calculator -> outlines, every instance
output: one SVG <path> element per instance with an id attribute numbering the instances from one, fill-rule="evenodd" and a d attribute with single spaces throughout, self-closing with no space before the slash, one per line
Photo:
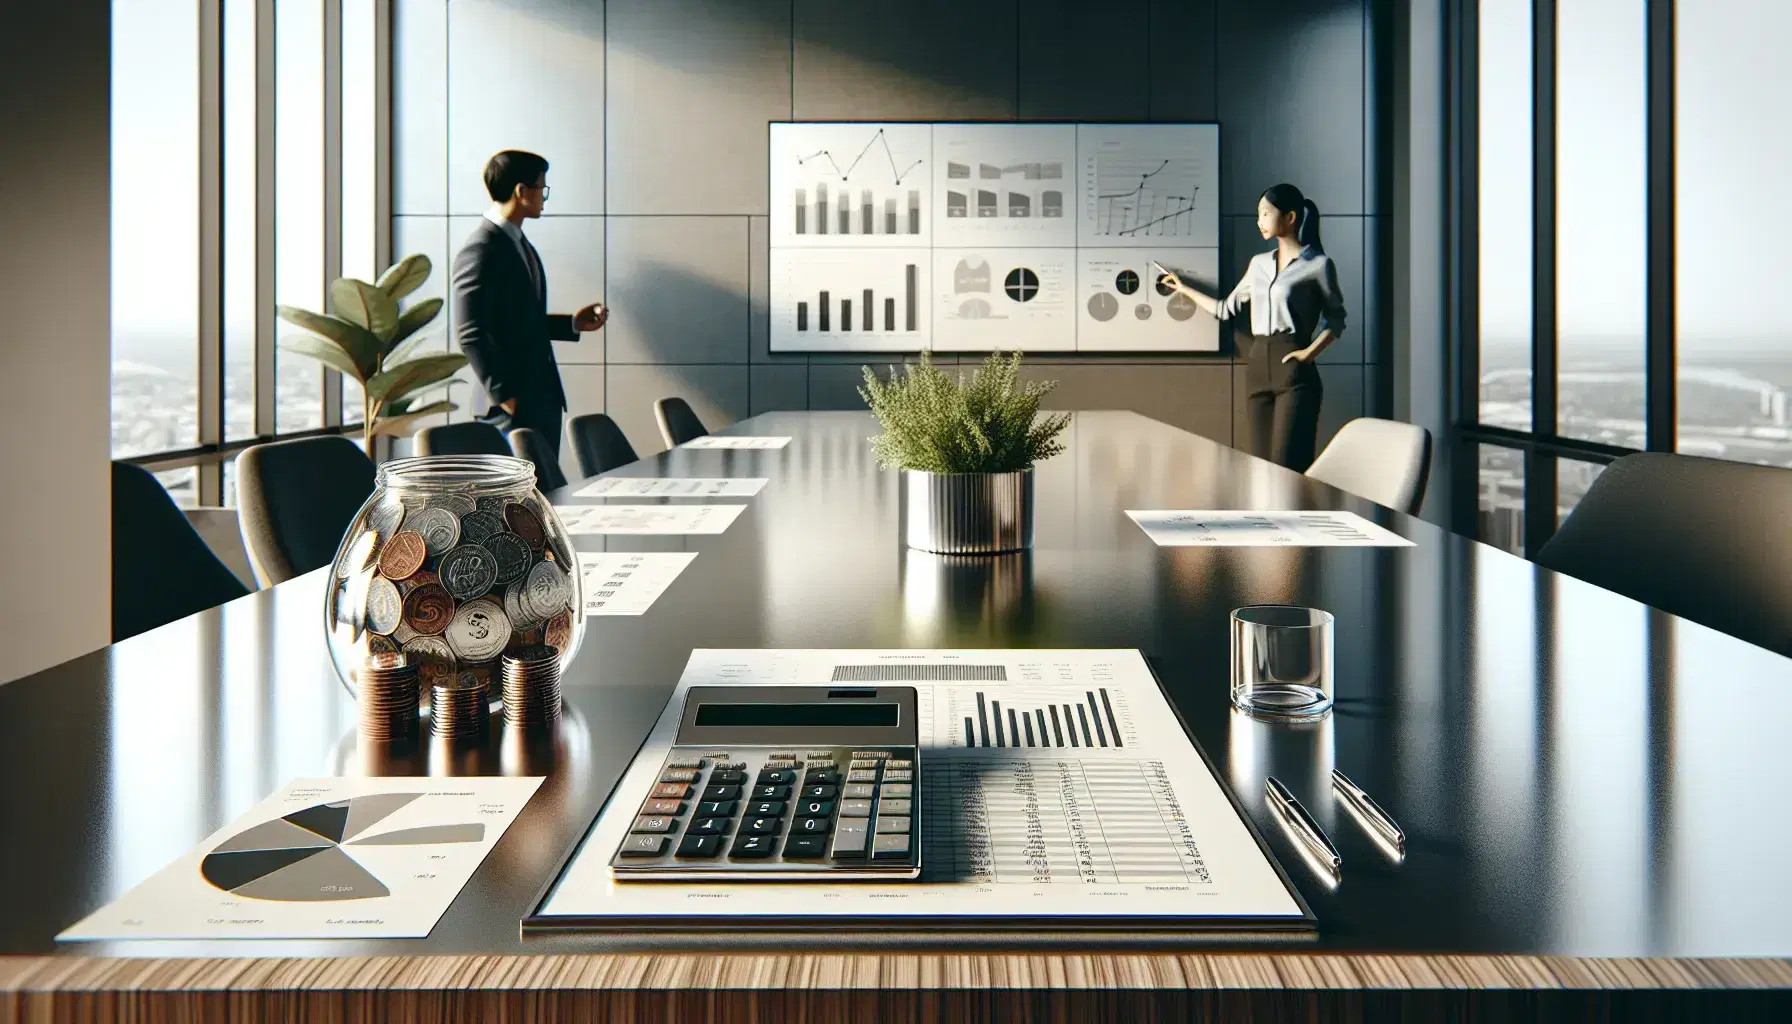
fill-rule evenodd
<path id="1" fill-rule="evenodd" d="M 616 881 L 893 880 L 918 878 L 921 866 L 917 697 L 914 687 L 752 686 L 694 686 L 687 691 L 676 736 L 642 805 L 626 808 L 633 821 L 610 862 Z"/>

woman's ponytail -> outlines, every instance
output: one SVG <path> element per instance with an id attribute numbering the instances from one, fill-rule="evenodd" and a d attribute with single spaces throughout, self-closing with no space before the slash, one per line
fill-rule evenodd
<path id="1" fill-rule="evenodd" d="M 1267 201 L 1276 209 L 1284 213 L 1292 212 L 1296 214 L 1296 238 L 1303 246 L 1310 245 L 1317 251 L 1323 252 L 1320 230 L 1320 211 L 1314 202 L 1306 198 L 1296 186 L 1288 183 L 1279 183 L 1266 190 L 1260 198 Z"/>

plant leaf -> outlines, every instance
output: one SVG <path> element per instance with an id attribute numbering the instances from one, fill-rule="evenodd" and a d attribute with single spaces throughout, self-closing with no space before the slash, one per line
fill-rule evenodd
<path id="1" fill-rule="evenodd" d="M 337 344 L 329 339 L 313 335 L 290 335 L 280 340 L 280 347 L 290 352 L 316 359 L 330 367 L 358 381 L 363 379 L 352 357 Z"/>
<path id="2" fill-rule="evenodd" d="M 412 432 L 419 422 L 428 417 L 454 411 L 459 407 L 451 401 L 442 400 L 402 414 L 388 417 L 382 416 L 377 418 L 372 431 L 373 435 L 388 434 L 394 436 L 400 436 Z"/>
<path id="3" fill-rule="evenodd" d="M 423 356 L 390 366 L 366 382 L 365 391 L 373 401 L 393 401 L 452 376 L 468 363 L 466 356 L 458 353 Z"/>
<path id="4" fill-rule="evenodd" d="M 384 411 L 392 415 L 398 415 L 406 413 L 433 392 L 440 390 L 451 392 L 452 387 L 470 383 L 458 377 L 451 377 L 441 381 L 415 389 L 402 397 L 385 403 Z M 443 394 L 439 400 L 447 400 L 452 398 L 452 394 Z"/>
<path id="5" fill-rule="evenodd" d="M 443 307 L 443 300 L 439 298 L 430 298 L 409 307 L 399 316 L 396 328 L 388 340 L 388 360 L 399 343 L 416 334 L 431 323 Z"/>
<path id="6" fill-rule="evenodd" d="M 329 291 L 330 303 L 335 314 L 366 329 L 382 342 L 389 342 L 397 327 L 399 316 L 396 301 L 376 286 L 351 278 L 341 278 L 332 283 Z"/>
<path id="7" fill-rule="evenodd" d="M 434 332 L 416 334 L 394 345 L 388 352 L 383 361 L 383 366 L 392 367 L 406 361 L 414 359 L 422 348 L 432 342 L 441 342 L 441 336 Z"/>
<path id="8" fill-rule="evenodd" d="M 364 380 L 378 370 L 380 345 L 379 339 L 364 327 L 336 316 L 314 313 L 300 308 L 282 305 L 276 307 L 276 315 L 290 323 L 336 343 L 347 354 L 358 369 L 354 376 L 358 380 Z"/>
<path id="9" fill-rule="evenodd" d="M 415 291 L 428 279 L 433 268 L 428 257 L 422 254 L 413 254 L 402 259 L 380 276 L 376 286 L 394 301 L 401 299 Z"/>

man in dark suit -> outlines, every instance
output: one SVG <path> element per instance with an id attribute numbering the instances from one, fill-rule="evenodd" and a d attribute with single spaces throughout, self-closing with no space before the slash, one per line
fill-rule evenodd
<path id="1" fill-rule="evenodd" d="M 494 203 L 454 260 L 452 305 L 458 340 L 493 404 L 484 419 L 503 430 L 526 426 L 535 430 L 558 460 L 562 416 L 568 406 L 551 342 L 580 340 L 580 333 L 601 329 L 609 312 L 599 303 L 588 304 L 572 315 L 547 313 L 547 286 L 539 254 L 521 231 L 523 221 L 540 217 L 550 191 L 546 182 L 547 160 L 533 153 L 509 150 L 493 155 L 484 169 L 484 183 Z M 549 486 L 564 484 L 555 466 Z"/>

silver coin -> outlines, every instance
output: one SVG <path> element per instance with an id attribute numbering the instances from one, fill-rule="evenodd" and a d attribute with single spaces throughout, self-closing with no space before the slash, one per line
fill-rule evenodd
<path id="1" fill-rule="evenodd" d="M 364 628 L 366 619 L 368 585 L 373 577 L 372 573 L 358 573 L 339 583 L 335 597 L 335 621 L 349 627 L 351 642 L 360 639 Z"/>
<path id="2" fill-rule="evenodd" d="M 423 537 L 428 557 L 438 557 L 454 547 L 460 540 L 460 520 L 458 515 L 446 508 L 430 506 L 409 516 L 408 526 Z"/>
<path id="3" fill-rule="evenodd" d="M 491 589 L 497 579 L 497 564 L 495 556 L 485 548 L 474 542 L 453 548 L 444 555 L 437 569 L 437 574 L 442 584 L 457 601 L 466 601 L 481 597 Z"/>
<path id="4" fill-rule="evenodd" d="M 487 539 L 483 545 L 495 556 L 497 569 L 496 584 L 508 585 L 524 578 L 530 567 L 532 555 L 529 545 L 522 538 L 510 533 L 499 533 Z"/>
<path id="5" fill-rule="evenodd" d="M 479 497 L 476 501 L 476 506 L 479 511 L 492 512 L 502 516 L 503 510 L 509 499 L 501 495 Z"/>
<path id="6" fill-rule="evenodd" d="M 406 509 L 400 501 L 384 496 L 368 511 L 365 521 L 367 528 L 377 534 L 382 541 L 397 532 L 405 517 Z"/>
<path id="7" fill-rule="evenodd" d="M 530 570 L 522 592 L 519 596 L 519 604 L 533 621 L 543 621 L 567 607 L 571 592 L 567 574 L 554 562 L 544 561 L 537 564 Z"/>
<path id="8" fill-rule="evenodd" d="M 343 553 L 336 567 L 336 576 L 340 579 L 347 579 L 350 575 L 367 567 L 373 560 L 380 538 L 378 534 L 370 530 L 361 532 L 349 545 Z"/>
<path id="9" fill-rule="evenodd" d="M 401 646 L 406 644 L 422 635 L 407 623 L 401 621 L 391 634 L 391 638 Z"/>
<path id="10" fill-rule="evenodd" d="M 458 517 L 464 516 L 476 510 L 477 506 L 475 499 L 468 495 L 457 493 L 450 493 L 431 497 L 428 501 L 428 506 L 447 509 L 452 512 Z"/>
<path id="11" fill-rule="evenodd" d="M 402 622 L 403 601 L 395 584 L 382 576 L 375 576 L 369 581 L 366 600 L 366 620 L 368 631 L 379 634 L 390 635 Z"/>
<path id="12" fill-rule="evenodd" d="M 482 544 L 491 537 L 505 531 L 506 526 L 501 513 L 481 510 L 461 516 L 461 544 Z"/>
<path id="13" fill-rule="evenodd" d="M 467 662 L 477 662 L 495 658 L 510 642 L 512 629 L 510 621 L 498 603 L 489 599 L 482 599 L 459 606 L 445 634 L 448 642 L 457 657 Z"/>
<path id="14" fill-rule="evenodd" d="M 526 585 L 525 581 L 520 580 L 505 588 L 503 606 L 515 629 L 530 629 L 540 625 L 541 620 L 531 618 L 520 600 Z"/>
<path id="15" fill-rule="evenodd" d="M 435 682 L 454 678 L 458 670 L 458 662 L 450 644 L 440 636 L 420 635 L 404 643 L 402 649 L 408 663 L 418 665 L 423 704 L 427 703 L 429 690 Z"/>

